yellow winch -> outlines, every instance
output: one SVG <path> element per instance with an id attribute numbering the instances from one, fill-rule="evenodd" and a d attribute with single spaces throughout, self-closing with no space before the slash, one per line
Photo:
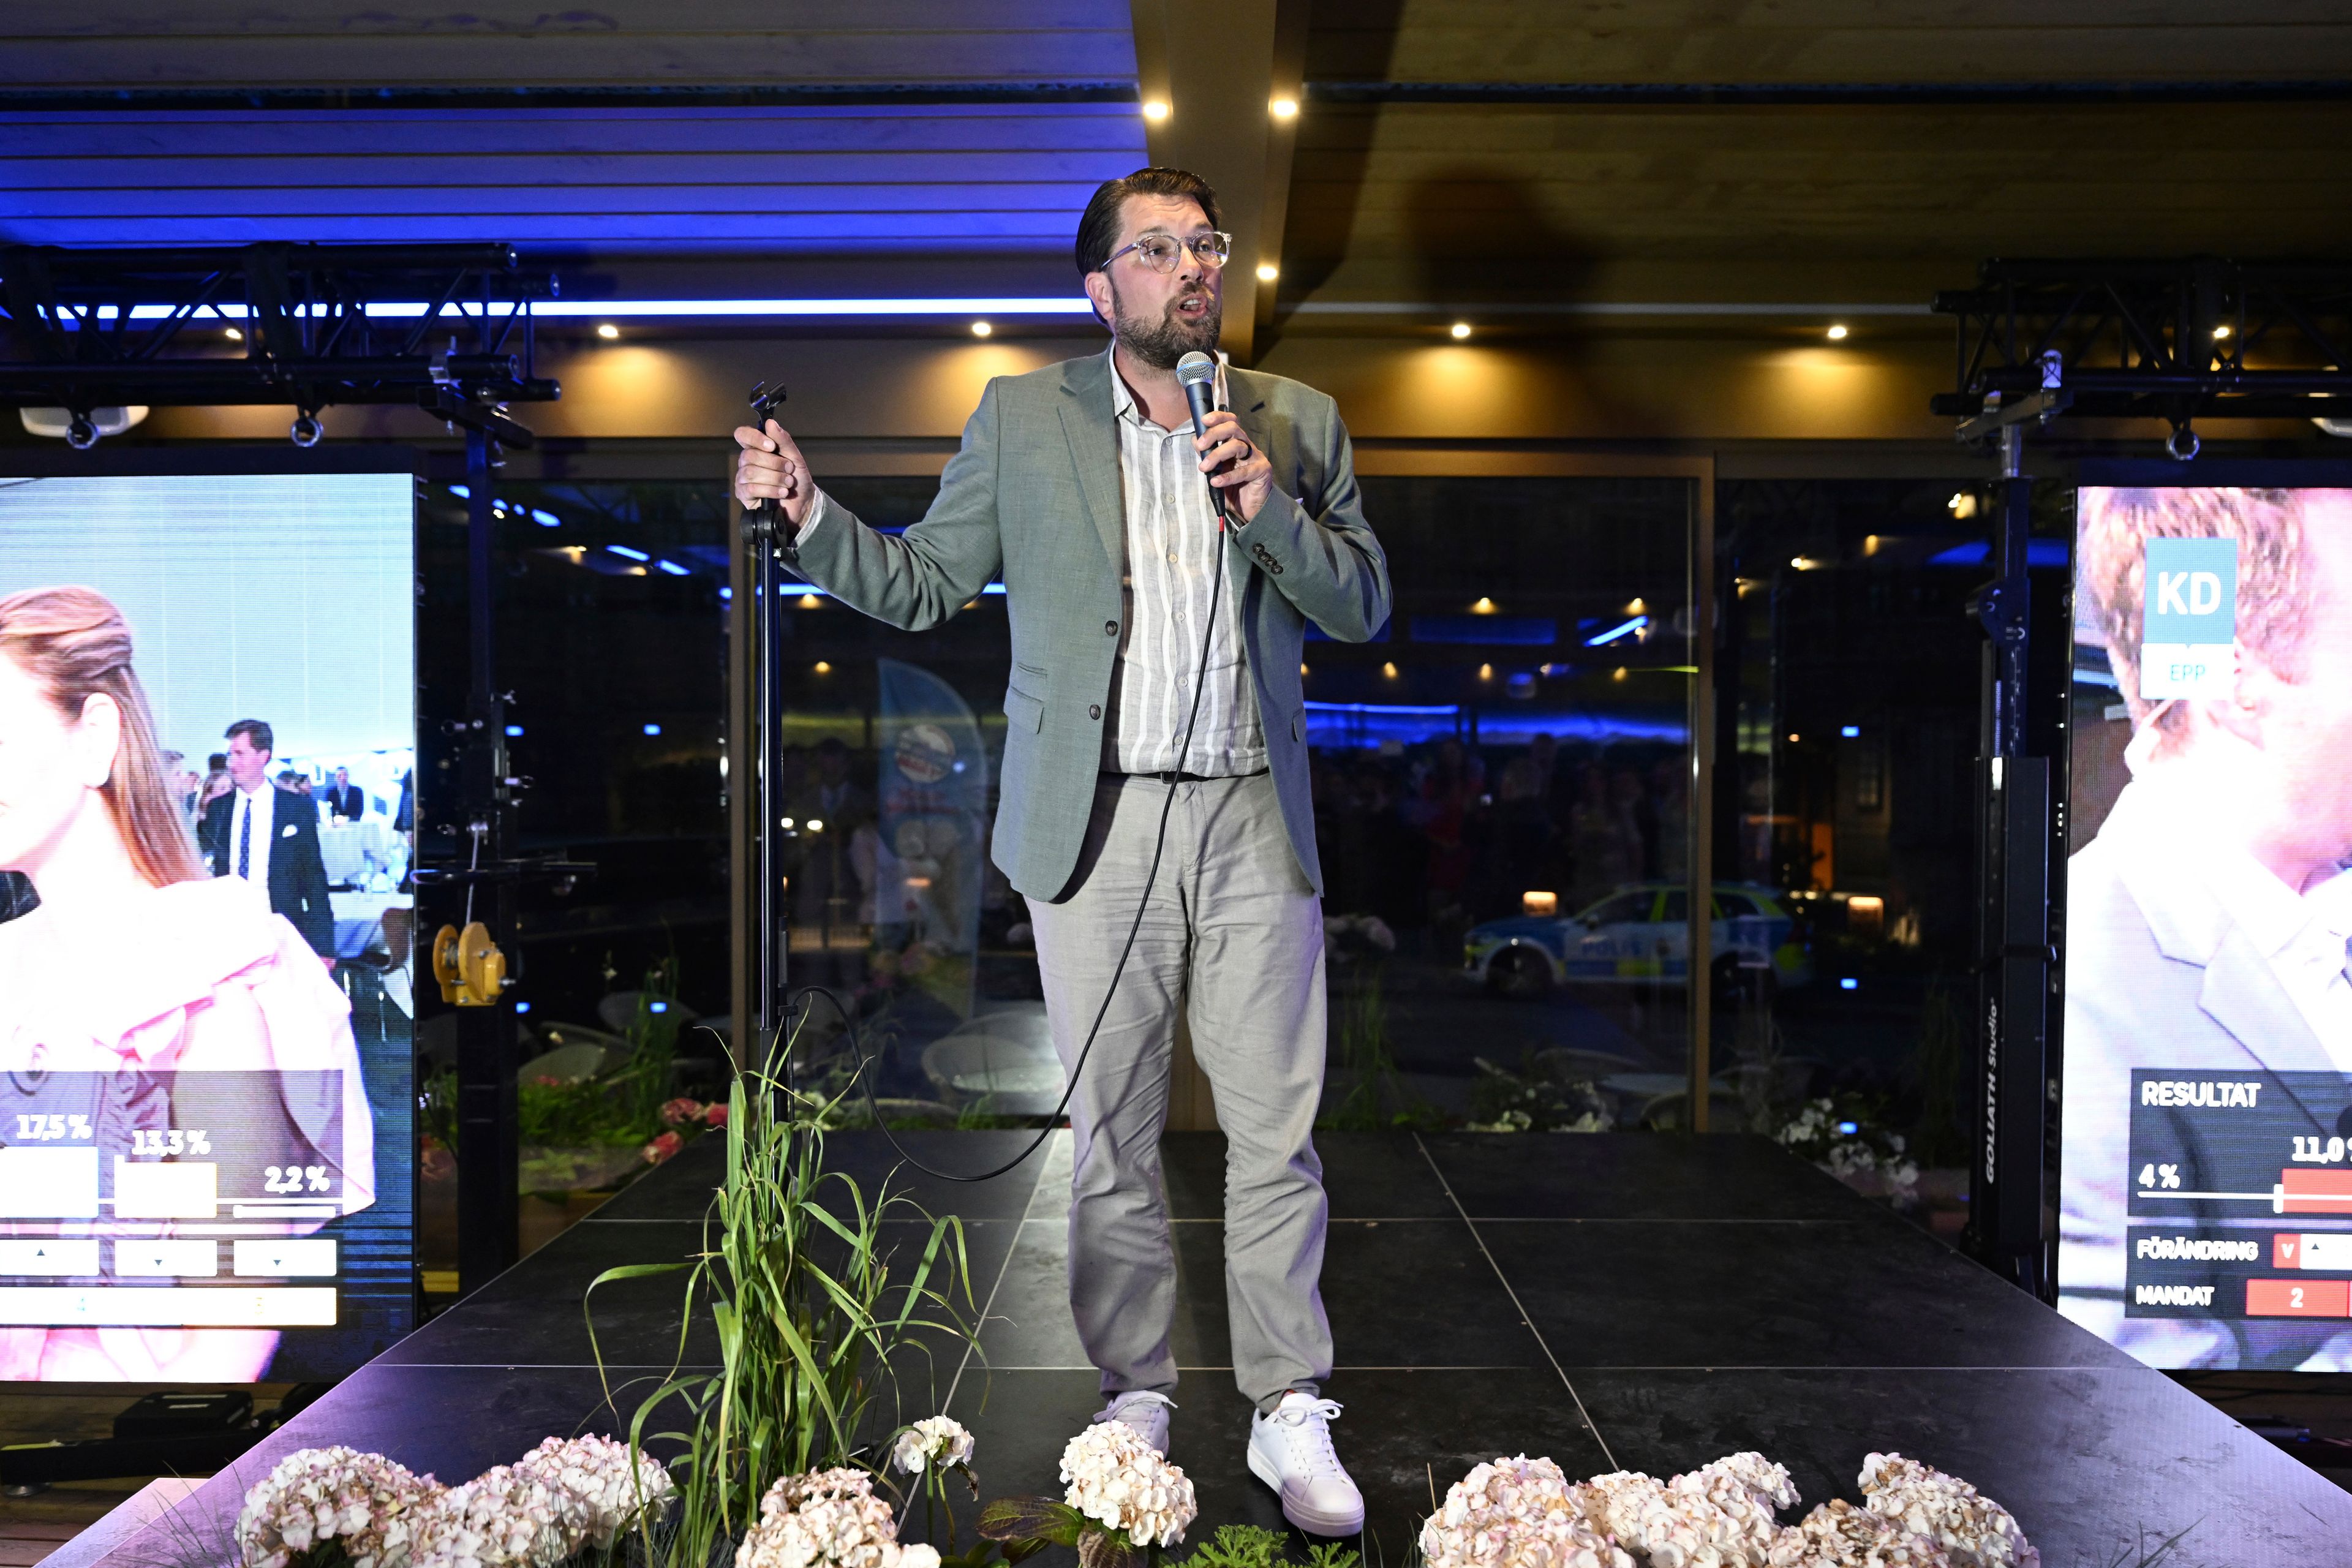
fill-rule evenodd
<path id="1" fill-rule="evenodd" d="M 445 1002 L 460 1006 L 487 1006 L 497 1003 L 506 984 L 506 959 L 481 922 L 469 922 L 461 930 L 445 923 L 436 933 L 432 949 L 432 967 Z"/>

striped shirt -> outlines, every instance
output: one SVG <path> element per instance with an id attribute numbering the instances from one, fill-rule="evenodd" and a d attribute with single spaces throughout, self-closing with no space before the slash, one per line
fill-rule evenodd
<path id="1" fill-rule="evenodd" d="M 1127 562 L 1122 582 L 1124 605 L 1107 755 L 1112 770 L 1135 774 L 1179 770 L 1208 776 L 1239 776 L 1262 771 L 1269 765 L 1261 720 L 1246 661 L 1235 595 L 1229 581 L 1222 593 L 1206 662 L 1207 679 L 1189 753 L 1179 756 L 1193 697 L 1192 678 L 1202 658 L 1202 632 L 1225 550 L 1195 448 L 1191 419 L 1173 431 L 1158 426 L 1136 400 L 1113 363 L 1110 378 L 1119 447 Z M 1214 405 L 1226 407 L 1225 377 L 1220 365 Z"/>

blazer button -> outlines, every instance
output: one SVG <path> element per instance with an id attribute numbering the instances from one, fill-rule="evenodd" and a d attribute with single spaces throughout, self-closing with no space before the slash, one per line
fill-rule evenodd
<path id="1" fill-rule="evenodd" d="M 1090 705 L 1088 711 L 1091 720 L 1100 721 L 1101 713 L 1100 705 Z"/>
<path id="2" fill-rule="evenodd" d="M 1112 621 L 1107 621 L 1105 628 L 1106 635 L 1115 637 L 1118 633 L 1118 623 L 1113 619 Z"/>

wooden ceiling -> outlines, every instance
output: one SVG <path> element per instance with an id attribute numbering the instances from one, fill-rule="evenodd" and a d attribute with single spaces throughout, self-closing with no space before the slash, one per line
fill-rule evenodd
<path id="1" fill-rule="evenodd" d="M 1147 156 L 1138 100 L 1165 95 L 1175 113 L 1149 129 L 1150 156 L 1193 159 L 1238 195 L 1244 257 L 1279 263 L 1280 280 L 1249 315 L 1283 331 L 1368 331 L 1483 303 L 1524 331 L 1605 327 L 1637 304 L 1726 306 L 1706 330 L 1746 321 L 1727 307 L 1840 302 L 1911 310 L 1995 254 L 2352 256 L 2352 12 L 2339 0 L 616 0 L 563 12 L 510 0 L 259 7 L 242 0 L 92 0 L 0 11 L 0 241 L 128 245 L 287 239 L 500 239 L 691 290 L 966 293 L 1068 288 L 1067 241 L 1087 191 Z M 1232 135 L 1271 96 L 1302 100 L 1297 121 Z"/>

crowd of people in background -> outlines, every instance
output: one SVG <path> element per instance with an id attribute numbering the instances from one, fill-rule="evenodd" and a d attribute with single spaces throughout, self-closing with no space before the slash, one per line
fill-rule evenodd
<path id="1" fill-rule="evenodd" d="M 1553 892 L 1562 915 L 1586 908 L 1625 882 L 1685 877 L 1688 862 L 1687 757 L 1679 748 L 1655 744 L 1566 745 L 1540 733 L 1525 744 L 1474 746 L 1454 737 L 1370 750 L 1318 749 L 1312 773 L 1318 846 L 1325 870 L 1327 911 L 1375 914 L 1397 931 L 1454 933 L 1479 921 L 1519 912 L 1528 891 Z"/>

